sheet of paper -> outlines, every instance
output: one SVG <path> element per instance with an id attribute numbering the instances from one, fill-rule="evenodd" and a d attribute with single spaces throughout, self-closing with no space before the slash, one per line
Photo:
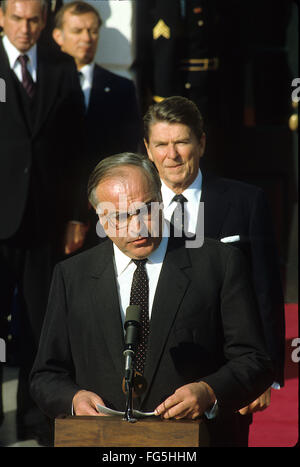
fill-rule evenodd
<path id="1" fill-rule="evenodd" d="M 99 413 L 102 413 L 108 415 L 120 416 L 124 416 L 125 414 L 125 412 L 117 411 L 107 407 L 97 404 L 97 409 Z M 143 418 L 151 416 L 155 416 L 155 413 L 153 412 L 143 412 L 133 409 L 133 416 L 136 418 Z"/>

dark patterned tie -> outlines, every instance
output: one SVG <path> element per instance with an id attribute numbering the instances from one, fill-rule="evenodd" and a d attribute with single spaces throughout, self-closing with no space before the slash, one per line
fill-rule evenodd
<path id="1" fill-rule="evenodd" d="M 136 355 L 135 364 L 135 369 L 142 374 L 144 370 L 144 365 L 146 357 L 147 343 L 149 332 L 149 283 L 147 273 L 145 268 L 145 264 L 147 261 L 147 259 L 137 260 L 133 259 L 132 261 L 136 264 L 137 267 L 133 275 L 133 277 L 130 295 L 130 305 L 139 305 L 141 308 L 141 326 L 142 324 L 141 336 Z"/>
<path id="2" fill-rule="evenodd" d="M 184 205 L 187 201 L 187 199 L 181 194 L 177 195 L 175 195 L 172 200 L 173 201 L 177 202 L 177 204 L 174 211 L 173 212 L 170 222 L 171 236 L 172 234 L 176 237 L 180 237 L 184 236 L 184 226 L 185 210 Z"/>
<path id="3" fill-rule="evenodd" d="M 35 89 L 35 84 L 30 73 L 29 72 L 27 67 L 27 63 L 29 59 L 27 55 L 20 55 L 18 58 L 19 63 L 21 64 L 22 78 L 22 83 L 25 90 L 30 98 L 34 97 Z"/>

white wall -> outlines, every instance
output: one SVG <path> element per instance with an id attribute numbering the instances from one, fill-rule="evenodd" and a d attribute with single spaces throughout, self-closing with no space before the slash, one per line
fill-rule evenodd
<path id="1" fill-rule="evenodd" d="M 97 53 L 95 58 L 96 62 L 102 65 L 109 70 L 126 77 L 133 78 L 133 76 L 129 70 L 134 58 L 133 32 L 134 28 L 134 9 L 136 0 L 85 0 L 90 4 L 94 6 L 99 12 L 103 21 L 100 31 L 100 36 Z M 64 0 L 65 4 L 72 0 Z"/>

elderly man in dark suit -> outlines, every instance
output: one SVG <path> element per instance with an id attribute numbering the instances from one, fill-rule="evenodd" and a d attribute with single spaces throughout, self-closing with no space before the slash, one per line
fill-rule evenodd
<path id="1" fill-rule="evenodd" d="M 5 36 L 0 41 L 0 75 L 6 83 L 6 102 L 0 104 L 0 138 L 1 142 L 0 173 L 0 282 L 1 326 L 5 340 L 6 316 L 11 313 L 14 291 L 17 285 L 19 305 L 18 329 L 20 334 L 20 372 L 18 394 L 18 425 L 20 438 L 32 436 L 31 429 L 34 417 L 29 414 L 30 404 L 27 379 L 37 347 L 49 290 L 53 266 L 56 260 L 63 255 L 65 226 L 68 251 L 73 251 L 82 245 L 73 237 L 78 225 L 71 222 L 84 220 L 83 213 L 75 192 L 71 197 L 77 179 L 81 145 L 80 126 L 83 120 L 83 110 L 75 67 L 69 56 L 59 53 L 54 56 L 37 44 L 38 39 L 46 21 L 45 10 L 47 4 L 42 0 L 6 0 L 1 3 L 0 22 Z"/>
<path id="2" fill-rule="evenodd" d="M 186 228 L 190 234 L 196 232 L 200 201 L 204 203 L 204 235 L 233 245 L 243 251 L 249 263 L 267 347 L 276 369 L 275 383 L 274 387 L 282 386 L 284 381 L 284 337 L 285 333 L 284 316 L 284 301 L 269 207 L 263 191 L 255 186 L 201 172 L 199 165 L 200 159 L 204 155 L 206 139 L 203 119 L 197 107 L 193 102 L 182 96 L 172 96 L 150 107 L 144 118 L 145 143 L 149 158 L 153 161 L 159 172 L 162 182 L 162 191 L 165 215 L 168 220 L 174 218 L 173 214 L 178 202 L 186 218 Z M 244 416 L 270 405 L 270 387 L 262 396 L 240 411 Z M 249 422 L 252 418 L 247 416 L 242 420 L 245 427 L 245 444 L 247 443 Z"/>
<path id="3" fill-rule="evenodd" d="M 97 10 L 91 5 L 81 1 L 74 1 L 63 6 L 56 15 L 53 36 L 62 50 L 74 58 L 80 79 L 86 110 L 85 118 L 87 135 L 86 140 L 88 174 L 93 169 L 101 157 L 124 151 L 136 151 L 141 137 L 141 124 L 134 83 L 128 79 L 117 75 L 96 64 L 94 60 L 98 45 L 99 35 L 102 20 Z"/>
<path id="4" fill-rule="evenodd" d="M 147 389 L 133 402 L 141 410 L 152 411 L 165 418 L 195 418 L 206 415 L 212 445 L 234 446 L 236 438 L 235 427 L 236 411 L 249 403 L 270 385 L 273 377 L 269 359 L 266 355 L 255 301 L 242 254 L 236 249 L 214 240 L 205 240 L 201 248 L 189 250 L 180 238 L 169 238 L 165 233 L 161 210 L 160 180 L 156 170 L 146 157 L 130 153 L 124 153 L 103 159 L 96 167 L 91 176 L 88 190 L 90 199 L 110 240 L 58 264 L 55 271 L 39 349 L 31 377 L 31 385 L 33 396 L 42 409 L 51 417 L 73 410 L 76 415 L 97 415 L 97 403 L 119 410 L 125 410 L 125 396 L 122 390 L 124 337 L 123 324 L 125 310 L 129 304 L 140 305 L 144 314 L 141 345 L 137 350 L 135 367 L 147 381 Z"/>
<path id="5" fill-rule="evenodd" d="M 88 175 L 102 157 L 125 151 L 136 151 L 142 142 L 142 122 L 140 116 L 134 82 L 109 71 L 95 63 L 94 58 L 98 47 L 99 33 L 102 21 L 98 11 L 90 4 L 80 1 L 74 1 L 63 5 L 56 15 L 53 37 L 62 50 L 73 57 L 76 65 L 82 90 L 85 107 L 85 164 L 82 168 L 88 180 Z M 90 210 L 90 228 L 85 239 L 85 248 L 96 244 L 100 241 L 95 229 L 96 219 L 93 210 Z"/>

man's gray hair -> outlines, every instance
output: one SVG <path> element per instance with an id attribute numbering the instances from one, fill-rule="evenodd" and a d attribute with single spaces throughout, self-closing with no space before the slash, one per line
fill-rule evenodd
<path id="1" fill-rule="evenodd" d="M 99 162 L 89 177 L 87 193 L 88 193 L 88 199 L 95 209 L 99 202 L 96 195 L 96 190 L 100 182 L 113 175 L 122 174 L 124 166 L 132 166 L 139 167 L 144 173 L 150 182 L 154 192 L 156 192 L 158 197 L 157 201 L 162 201 L 161 192 L 161 181 L 156 168 L 152 162 L 146 156 L 139 154 L 126 152 L 107 157 Z"/>
<path id="2" fill-rule="evenodd" d="M 7 4 L 9 0 L 0 0 L 0 6 L 4 14 L 5 13 L 6 13 L 7 8 Z M 47 12 L 47 7 L 48 5 L 47 0 L 35 0 L 41 2 L 42 12 L 43 13 Z M 17 0 L 13 0 L 15 1 Z"/>

